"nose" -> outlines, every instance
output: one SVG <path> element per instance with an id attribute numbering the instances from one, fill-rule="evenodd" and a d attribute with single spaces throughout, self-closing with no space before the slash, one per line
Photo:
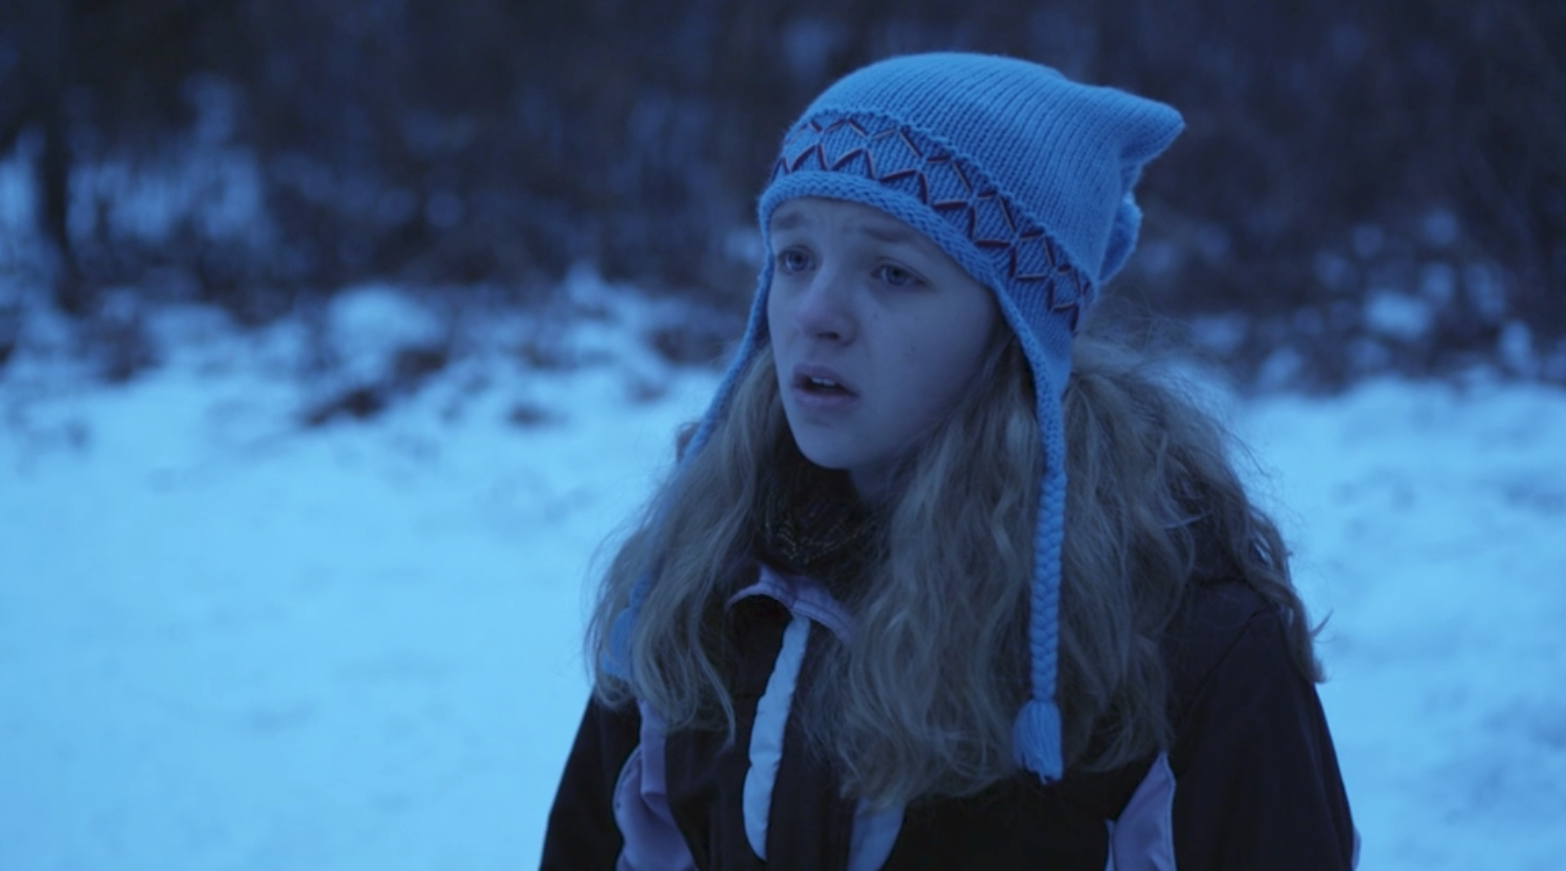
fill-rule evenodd
<path id="1" fill-rule="evenodd" d="M 854 318 L 847 285 L 834 269 L 821 269 L 816 272 L 807 286 L 795 297 L 792 316 L 795 326 L 807 337 L 839 342 L 853 341 L 854 333 Z"/>

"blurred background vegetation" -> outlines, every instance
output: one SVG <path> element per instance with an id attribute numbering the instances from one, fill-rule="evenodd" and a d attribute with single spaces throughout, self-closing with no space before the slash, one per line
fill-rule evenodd
<path id="1" fill-rule="evenodd" d="M 0 308 L 46 305 L 89 325 L 169 301 L 207 301 L 257 325 L 310 308 L 355 282 L 386 281 L 428 289 L 472 306 L 537 304 L 579 265 L 691 304 L 691 336 L 664 337 L 670 356 L 714 357 L 737 330 L 757 265 L 751 208 L 784 128 L 817 91 L 839 75 L 877 57 L 929 49 L 979 50 L 1035 58 L 1080 79 L 1123 87 L 1172 103 L 1185 113 L 1189 131 L 1148 173 L 1139 192 L 1147 215 L 1141 251 L 1112 292 L 1126 322 L 1157 321 L 1229 366 L 1245 384 L 1332 389 L 1377 372 L 1443 376 L 1483 364 L 1518 376 L 1566 383 L 1566 3 L 1549 0 L 1278 0 L 971 2 L 861 0 L 4 0 L 0 40 L 0 155 L 28 168 L 34 245 L 8 230 Z"/>

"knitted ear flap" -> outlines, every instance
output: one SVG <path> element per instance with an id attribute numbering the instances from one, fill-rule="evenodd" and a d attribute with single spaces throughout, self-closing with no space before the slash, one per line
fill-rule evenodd
<path id="1" fill-rule="evenodd" d="M 1106 282 L 1122 267 L 1135 247 L 1138 237 L 1142 214 L 1131 195 L 1127 194 L 1116 209 L 1112 225 L 1106 246 L 1104 259 L 1099 271 L 1099 279 L 1101 283 Z"/>

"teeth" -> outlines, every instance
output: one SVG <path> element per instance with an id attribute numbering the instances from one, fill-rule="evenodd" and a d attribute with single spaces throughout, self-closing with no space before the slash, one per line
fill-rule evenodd
<path id="1" fill-rule="evenodd" d="M 827 379 L 812 377 L 808 379 L 810 384 L 813 386 L 835 388 L 840 386 L 835 382 Z"/>

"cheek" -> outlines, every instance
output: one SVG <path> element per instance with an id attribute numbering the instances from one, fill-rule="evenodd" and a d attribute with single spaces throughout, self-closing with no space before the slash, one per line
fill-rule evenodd
<path id="1" fill-rule="evenodd" d="M 788 365 L 785 359 L 786 341 L 786 330 L 780 328 L 784 315 L 774 295 L 768 293 L 765 309 L 765 326 L 766 340 L 771 350 L 772 358 L 772 367 L 780 392 L 788 379 L 784 372 Z"/>
<path id="2" fill-rule="evenodd" d="M 787 314 L 778 294 L 774 293 L 768 290 L 765 305 L 766 329 L 769 341 L 775 346 L 785 330 L 781 328 L 786 322 Z"/>
<path id="3" fill-rule="evenodd" d="M 991 322 L 987 321 L 970 323 L 949 321 L 934 328 L 925 343 L 908 347 L 904 363 L 910 377 L 907 383 L 917 402 L 922 399 L 925 415 L 933 419 L 946 414 L 972 385 L 989 346 Z"/>

